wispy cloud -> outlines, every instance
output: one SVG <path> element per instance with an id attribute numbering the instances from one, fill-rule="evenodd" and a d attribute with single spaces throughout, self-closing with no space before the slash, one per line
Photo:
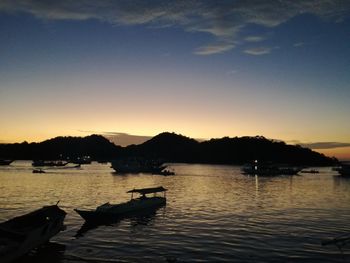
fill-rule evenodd
<path id="1" fill-rule="evenodd" d="M 300 144 L 301 146 L 313 149 L 330 149 L 344 147 L 350 147 L 350 143 L 334 142 L 315 142 L 311 143 L 302 143 Z"/>
<path id="2" fill-rule="evenodd" d="M 266 37 L 262 36 L 249 36 L 244 39 L 246 42 L 260 42 L 266 39 Z"/>
<path id="3" fill-rule="evenodd" d="M 101 135 L 105 137 L 109 140 L 117 145 L 123 146 L 127 146 L 133 144 L 140 144 L 152 138 L 152 136 L 133 135 L 131 134 L 121 132 L 107 131 L 95 131 L 79 130 L 79 132 L 81 132 L 91 134 L 97 134 Z"/>
<path id="4" fill-rule="evenodd" d="M 18 12 L 24 12 L 29 13 L 39 18 L 49 20 L 82 20 L 95 19 L 117 25 L 146 25 L 150 27 L 168 27 L 175 26 L 180 27 L 189 32 L 205 32 L 212 35 L 216 39 L 217 44 L 209 45 L 198 48 L 194 53 L 200 55 L 207 55 L 224 52 L 233 48 L 235 43 L 242 42 L 239 33 L 250 25 L 257 25 L 270 28 L 276 27 L 292 18 L 302 14 L 310 14 L 340 22 L 350 10 L 350 1 L 338 0 L 306 0 L 284 1 L 268 0 L 264 1 L 258 0 L 217 1 L 167 0 L 155 0 L 151 1 L 137 0 L 99 0 L 84 0 L 80 1 L 62 0 L 58 1 L 46 0 L 35 1 L 31 0 L 1 0 L 0 5 L 0 11 L 13 13 Z M 257 37 L 245 40 L 249 42 L 260 41 Z M 261 55 L 263 51 L 252 52 Z M 221 43 L 232 43 L 225 45 Z"/>
<path id="5" fill-rule="evenodd" d="M 235 45 L 231 43 L 217 43 L 219 44 L 214 44 L 201 47 L 198 48 L 194 53 L 198 55 L 209 55 L 213 54 L 222 53 L 227 51 L 230 50 L 235 47 Z"/>
<path id="6" fill-rule="evenodd" d="M 296 42 L 298 43 L 294 43 L 293 46 L 297 48 L 302 47 L 306 44 L 303 42 Z"/>
<path id="7" fill-rule="evenodd" d="M 226 75 L 233 75 L 238 73 L 238 70 L 230 70 L 226 72 Z"/>
<path id="8" fill-rule="evenodd" d="M 271 52 L 272 48 L 270 47 L 257 47 L 253 48 L 249 48 L 244 50 L 244 53 L 251 55 L 257 56 L 269 54 Z"/>

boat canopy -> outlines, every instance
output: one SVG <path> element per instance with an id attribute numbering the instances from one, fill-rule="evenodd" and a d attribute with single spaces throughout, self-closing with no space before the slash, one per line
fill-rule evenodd
<path id="1" fill-rule="evenodd" d="M 164 192 L 168 190 L 166 189 L 161 186 L 161 187 L 150 188 L 136 189 L 130 190 L 126 193 L 138 193 L 143 195 L 151 193 Z"/>

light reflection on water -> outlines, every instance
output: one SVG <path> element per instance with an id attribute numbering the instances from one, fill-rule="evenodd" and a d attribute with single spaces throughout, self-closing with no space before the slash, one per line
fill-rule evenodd
<path id="1" fill-rule="evenodd" d="M 18 161 L 7 167 L 0 167 L 0 222 L 48 204 L 53 204 L 60 200 L 60 206 L 68 212 L 65 222 L 67 230 L 54 237 L 53 241 L 65 245 L 61 262 L 77 262 L 77 259 L 104 260 L 119 260 L 128 262 L 163 261 L 176 258 L 180 262 L 207 261 L 264 262 L 280 261 L 299 262 L 303 261 L 320 262 L 344 262 L 339 251 L 334 246 L 322 247 L 320 243 L 323 239 L 350 232 L 350 180 L 334 177 L 335 173 L 329 168 L 320 168 L 320 174 L 305 174 L 300 176 L 265 178 L 241 175 L 239 166 L 234 166 L 173 164 L 169 167 L 178 175 L 165 177 L 154 175 L 113 175 L 109 165 L 95 163 L 83 166 L 82 169 L 50 169 L 44 174 L 33 174 L 30 162 Z M 168 189 L 166 207 L 158 209 L 155 214 L 136 218 L 125 219 L 108 226 L 102 226 L 83 232 L 78 238 L 76 235 L 83 225 L 83 221 L 72 209 L 77 208 L 93 208 L 108 201 L 115 203 L 127 201 L 130 197 L 125 191 L 134 188 L 158 186 L 161 185 Z M 345 258 L 349 259 L 349 250 L 345 247 Z"/>

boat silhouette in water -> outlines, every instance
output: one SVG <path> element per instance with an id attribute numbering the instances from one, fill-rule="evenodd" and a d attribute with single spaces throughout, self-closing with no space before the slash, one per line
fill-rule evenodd
<path id="1" fill-rule="evenodd" d="M 49 166 L 51 167 L 56 166 L 58 167 L 67 165 L 70 162 L 56 161 L 46 161 L 40 160 L 36 160 L 32 162 L 32 166 L 35 167 L 45 166 Z"/>
<path id="2" fill-rule="evenodd" d="M 136 214 L 143 211 L 150 211 L 162 206 L 166 205 L 166 200 L 165 193 L 167 189 L 160 187 L 151 188 L 135 189 L 129 191 L 126 193 L 131 193 L 131 200 L 127 202 L 118 204 L 114 204 L 106 203 L 97 207 L 95 210 L 86 210 L 74 209 L 85 221 L 92 224 L 96 224 L 106 222 L 110 222 L 118 219 L 127 215 Z M 164 192 L 164 196 L 157 196 L 155 195 L 160 192 Z M 141 196 L 133 199 L 134 193 L 138 194 Z M 147 194 L 155 194 L 152 196 L 148 198 Z"/>
<path id="3" fill-rule="evenodd" d="M 32 249 L 37 248 L 46 243 L 54 236 L 61 231 L 65 229 L 63 223 L 66 213 L 66 212 L 58 207 L 58 204 L 50 206 L 45 206 L 42 208 L 21 216 L 16 217 L 0 224 L 0 262 L 4 263 L 11 262 L 16 259 L 17 259 L 31 251 Z"/>
<path id="4" fill-rule="evenodd" d="M 9 165 L 15 160 L 6 160 L 0 159 L 0 165 Z"/>
<path id="5" fill-rule="evenodd" d="M 246 175 L 270 176 L 287 175 L 296 175 L 301 169 L 297 167 L 283 166 L 270 163 L 261 163 L 256 160 L 253 163 L 247 164 L 242 167 L 242 173 Z"/>
<path id="6" fill-rule="evenodd" d="M 341 166 L 335 169 L 340 175 L 341 176 L 345 177 L 349 177 L 350 179 L 350 164 L 342 164 Z"/>
<path id="7" fill-rule="evenodd" d="M 129 174 L 127 173 L 133 174 L 142 173 L 157 174 L 161 174 L 163 170 L 167 168 L 167 166 L 163 164 L 163 162 L 159 160 L 148 159 L 142 158 L 127 158 L 129 159 L 125 159 L 115 160 L 111 162 L 111 167 L 115 170 L 117 174 Z"/>

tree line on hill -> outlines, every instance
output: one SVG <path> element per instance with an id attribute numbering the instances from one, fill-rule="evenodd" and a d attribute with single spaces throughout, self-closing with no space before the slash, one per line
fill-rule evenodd
<path id="1" fill-rule="evenodd" d="M 114 144 L 104 137 L 100 135 L 92 135 L 85 137 L 58 137 L 38 143 L 26 143 L 0 144 L 0 158 L 5 159 L 55 160 L 68 158 L 72 159 L 83 156 L 89 156 L 94 160 L 112 160 L 124 158 L 137 158 L 160 159 L 167 162 L 203 163 L 214 164 L 242 164 L 253 160 L 266 161 L 296 165 L 322 166 L 333 165 L 337 163 L 337 159 L 328 157 L 322 154 L 297 145 L 288 145 L 281 141 L 270 140 L 261 136 L 251 137 L 237 137 L 231 138 L 227 137 L 200 142 L 179 134 L 164 132 L 141 144 L 122 147 Z"/>

